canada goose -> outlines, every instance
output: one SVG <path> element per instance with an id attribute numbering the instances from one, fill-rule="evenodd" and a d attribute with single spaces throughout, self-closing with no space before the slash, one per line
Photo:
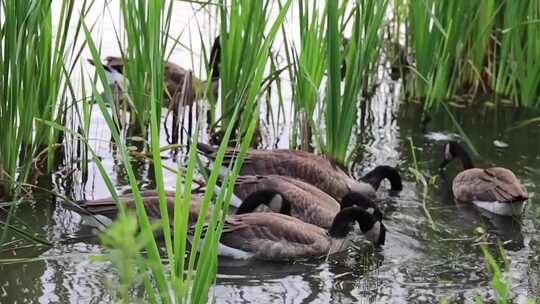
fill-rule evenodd
<path id="1" fill-rule="evenodd" d="M 187 70 L 172 62 L 166 61 L 164 69 L 164 80 L 165 84 L 164 101 L 163 107 L 171 109 L 176 102 L 184 102 L 180 100 L 182 96 L 187 97 L 182 100 L 192 101 L 204 97 L 204 92 L 206 88 L 206 82 L 199 79 L 191 75 L 191 71 Z M 110 86 L 123 92 L 124 88 L 124 62 L 122 57 L 112 56 L 107 56 L 102 64 L 106 73 L 107 79 Z M 212 65 L 212 73 L 211 77 L 213 96 L 217 98 L 218 87 L 219 83 L 219 73 L 221 48 L 219 35 L 215 40 L 212 47 L 209 61 Z M 95 66 L 95 62 L 91 59 L 87 59 L 89 63 Z M 187 76 L 191 76 L 191 82 L 186 82 Z"/>
<path id="2" fill-rule="evenodd" d="M 224 225 L 222 234 L 218 248 L 220 255 L 241 259 L 255 258 L 273 260 L 318 256 L 335 253 L 346 248 L 347 243 L 345 238 L 352 228 L 351 224 L 356 220 L 367 239 L 378 245 L 384 245 L 386 229 L 383 224 L 366 211 L 357 207 L 349 207 L 342 210 L 336 215 L 331 226 L 328 230 L 306 223 L 287 215 L 290 211 L 289 202 L 281 197 L 279 192 L 260 191 L 245 199 L 251 209 L 259 204 L 270 204 L 272 209 L 276 208 L 285 214 L 264 212 L 237 214 L 228 216 Z M 98 200 L 80 202 L 77 208 L 67 205 L 69 209 L 84 214 L 101 215 L 113 220 L 118 214 L 117 204 L 110 198 Z M 157 196 L 144 196 L 143 202 L 148 215 L 151 220 L 161 219 Z M 195 199 L 190 203 L 189 224 L 194 225 L 200 211 L 200 201 Z M 121 200 L 129 210 L 136 207 L 132 195 L 121 196 Z M 167 195 L 167 204 L 170 217 L 174 210 L 174 200 Z M 271 196 L 276 199 L 264 200 L 255 203 L 260 196 Z"/>
<path id="3" fill-rule="evenodd" d="M 392 191 L 402 191 L 402 184 L 400 176 L 395 168 L 388 166 L 378 166 L 364 176 L 358 181 L 352 178 L 334 162 L 321 156 L 316 155 L 305 151 L 284 149 L 260 150 L 253 149 L 248 151 L 241 170 L 241 175 L 268 175 L 273 174 L 287 176 L 300 179 L 320 189 L 340 202 L 349 192 L 356 192 L 371 198 L 376 197 L 376 191 L 379 187 L 382 180 L 386 178 L 390 181 Z M 213 161 L 216 156 L 217 148 L 200 142 L 198 145 L 199 152 Z M 223 166 L 227 167 L 236 156 L 236 151 L 231 149 L 226 152 Z"/>
<path id="4" fill-rule="evenodd" d="M 307 223 L 288 215 L 277 213 L 246 213 L 229 216 L 224 225 L 220 243 L 223 248 L 232 249 L 228 252 L 224 250 L 220 252 L 235 258 L 240 258 L 244 259 L 253 258 L 271 260 L 284 260 L 294 258 L 301 258 L 321 256 L 336 253 L 346 248 L 348 244 L 347 236 L 352 229 L 352 224 L 356 221 L 366 238 L 377 245 L 384 245 L 386 229 L 383 224 L 366 211 L 358 207 L 348 207 L 341 210 L 335 217 L 330 228 L 326 229 Z M 286 204 L 285 200 L 281 201 Z M 243 209 L 242 205 L 239 209 Z"/>
<path id="5" fill-rule="evenodd" d="M 101 229 L 110 224 L 117 217 L 119 210 L 117 204 L 111 196 L 103 199 L 79 201 L 74 204 L 66 204 L 65 207 L 82 215 L 84 221 L 87 225 L 94 226 Z M 148 216 L 151 221 L 161 220 L 161 213 L 159 207 L 159 198 L 157 192 L 153 190 L 149 190 L 141 192 L 143 204 Z M 195 223 L 200 212 L 201 202 L 201 197 L 197 195 L 192 195 L 191 200 L 189 214 L 189 223 Z M 169 219 L 172 223 L 174 219 L 174 207 L 175 201 L 174 192 L 168 190 L 165 194 L 166 196 Z M 132 193 L 119 196 L 120 203 L 123 203 L 128 210 L 133 210 L 136 208 L 135 199 Z"/>
<path id="6" fill-rule="evenodd" d="M 350 192 L 339 202 L 318 188 L 301 180 L 285 176 L 275 175 L 267 175 L 265 176 L 241 176 L 237 178 L 234 190 L 236 196 L 244 200 L 241 205 L 243 209 L 238 205 L 234 206 L 238 208 L 237 213 L 244 213 L 254 211 L 252 203 L 259 204 L 265 201 L 277 200 L 281 197 L 286 200 L 290 206 L 290 215 L 305 222 L 327 229 L 330 228 L 337 213 L 342 209 L 346 207 L 357 206 L 367 211 L 380 221 L 382 220 L 382 214 L 378 207 L 370 200 L 358 193 Z M 253 193 L 271 193 L 277 189 L 281 196 L 252 196 Z M 279 212 L 275 206 L 275 202 L 270 202 L 266 204 L 275 212 Z M 246 199 L 251 195 L 252 200 Z"/>
<path id="7" fill-rule="evenodd" d="M 462 202 L 472 202 L 477 206 L 499 215 L 516 215 L 521 213 L 524 203 L 529 196 L 512 171 L 501 167 L 496 167 L 485 169 L 475 168 L 469 155 L 462 145 L 455 141 L 451 141 L 444 145 L 444 159 L 439 168 L 443 170 L 452 159 L 458 158 L 462 161 L 463 169 L 454 179 L 452 185 L 452 191 L 456 200 Z"/>
<path id="8" fill-rule="evenodd" d="M 82 215 L 86 224 L 101 229 L 110 224 L 117 217 L 119 210 L 113 196 L 95 200 L 85 200 L 79 201 L 74 204 L 65 204 L 66 208 Z M 159 208 L 159 196 L 157 190 L 140 191 L 144 207 L 150 220 L 155 221 L 161 219 L 161 212 Z M 259 200 L 269 203 L 269 208 L 274 211 L 286 214 L 290 214 L 290 209 L 281 209 L 281 205 L 284 208 L 291 208 L 289 203 L 279 201 L 279 205 L 273 204 L 271 200 L 265 199 L 270 195 L 277 198 L 279 193 L 273 192 L 270 194 L 266 191 L 256 191 L 246 198 L 248 201 Z M 189 215 L 189 223 L 194 224 L 197 220 L 201 208 L 202 198 L 201 194 L 192 194 L 191 197 Z M 175 191 L 165 191 L 166 200 L 169 218 L 172 224 L 174 212 L 175 200 Z M 133 210 L 136 208 L 135 199 L 133 193 L 119 195 L 119 201 L 129 210 Z M 210 216 L 212 210 L 208 210 L 207 216 Z"/>

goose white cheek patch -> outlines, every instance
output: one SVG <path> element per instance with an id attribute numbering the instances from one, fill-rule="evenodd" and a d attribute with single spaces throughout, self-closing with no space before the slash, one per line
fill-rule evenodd
<path id="1" fill-rule="evenodd" d="M 448 143 L 445 147 L 445 158 L 446 160 L 450 160 L 452 157 L 452 156 L 450 152 L 450 146 Z"/>
<path id="2" fill-rule="evenodd" d="M 270 209 L 274 212 L 280 212 L 281 208 L 282 208 L 283 200 L 282 196 L 279 194 L 275 194 L 268 205 Z"/>
<path id="3" fill-rule="evenodd" d="M 123 86 L 124 79 L 124 75 L 113 69 L 110 70 L 112 71 L 105 71 L 109 84 L 113 85 L 116 84 Z"/>

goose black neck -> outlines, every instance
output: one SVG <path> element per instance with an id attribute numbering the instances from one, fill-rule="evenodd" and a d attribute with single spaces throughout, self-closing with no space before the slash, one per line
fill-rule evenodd
<path id="1" fill-rule="evenodd" d="M 358 207 L 349 207 L 343 209 L 336 215 L 330 228 L 328 232 L 331 237 L 338 238 L 345 238 L 352 229 L 352 224 L 355 220 L 359 225 L 362 232 L 366 232 L 370 230 L 376 222 L 375 218 L 370 214 L 366 211 Z"/>
<path id="2" fill-rule="evenodd" d="M 397 170 L 390 166 L 378 166 L 364 176 L 360 179 L 363 181 L 370 184 L 376 191 L 380 186 L 380 184 L 383 179 L 388 179 L 391 184 L 391 191 L 401 191 L 403 187 L 401 178 Z"/>
<path id="3" fill-rule="evenodd" d="M 459 147 L 456 152 L 456 156 L 461 160 L 463 167 L 464 170 L 466 170 L 474 168 L 474 165 L 472 160 L 470 156 L 466 150 L 462 147 L 459 144 L 458 148 Z"/>
<path id="4" fill-rule="evenodd" d="M 342 210 L 346 208 L 355 206 L 367 211 L 371 214 L 378 220 L 382 220 L 383 214 L 375 203 L 363 194 L 358 192 L 348 192 L 343 198 L 340 203 L 340 209 Z"/>
<path id="5" fill-rule="evenodd" d="M 281 198 L 280 204 L 281 202 L 279 213 L 287 215 L 291 215 L 291 208 L 290 204 L 284 197 L 280 192 L 271 190 L 261 190 L 251 194 L 246 197 L 238 208 L 235 214 L 241 214 L 253 212 L 259 206 L 263 204 L 269 206 L 275 198 Z"/>
<path id="6" fill-rule="evenodd" d="M 211 51 L 210 56 L 210 64 L 212 64 L 212 74 L 211 76 L 213 81 L 219 80 L 220 74 L 221 51 L 220 35 L 214 41 Z"/>

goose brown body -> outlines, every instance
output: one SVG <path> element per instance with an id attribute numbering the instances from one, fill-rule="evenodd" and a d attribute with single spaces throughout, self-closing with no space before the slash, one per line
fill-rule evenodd
<path id="1" fill-rule="evenodd" d="M 178 102 L 185 105 L 201 97 L 199 92 L 201 92 L 204 88 L 204 82 L 191 74 L 193 73 L 172 62 L 166 61 L 164 69 L 164 78 L 165 86 L 163 107 L 171 108 L 175 104 Z M 124 68 L 124 62 L 121 57 L 111 56 L 107 56 L 102 64 L 107 71 L 116 71 L 121 74 L 123 74 Z M 90 60 L 88 61 L 94 65 L 94 61 Z M 218 88 L 212 83 L 214 89 Z M 115 83 L 111 83 L 112 86 Z"/>
<path id="2" fill-rule="evenodd" d="M 453 192 L 456 199 L 465 202 L 471 202 L 475 201 L 509 203 L 520 202 L 528 200 L 528 193 L 523 189 L 514 173 L 506 168 L 497 167 L 486 169 L 474 168 L 462 171 L 454 178 L 453 185 Z"/>
<path id="3" fill-rule="evenodd" d="M 235 187 L 235 193 L 239 198 L 244 199 L 253 193 L 265 190 L 274 190 L 278 189 L 283 198 L 289 202 L 291 206 L 291 216 L 299 219 L 305 222 L 324 228 L 330 228 L 333 220 L 336 215 L 340 210 L 341 206 L 335 199 L 318 188 L 300 180 L 286 176 L 274 175 L 254 176 L 248 175 L 246 176 L 241 176 L 237 179 Z"/>
<path id="4" fill-rule="evenodd" d="M 331 254 L 344 249 L 347 243 L 346 237 L 350 230 L 352 221 L 356 220 L 363 231 L 379 244 L 384 244 L 385 228 L 368 213 L 357 207 L 350 207 L 343 210 L 334 218 L 334 222 L 331 228 L 327 230 L 307 223 L 287 215 L 267 212 L 250 213 L 230 215 L 226 218 L 219 246 L 220 254 L 242 259 L 253 258 L 276 260 L 281 260 L 293 258 L 303 258 Z M 118 213 L 118 207 L 112 198 L 80 202 L 77 208 L 71 207 L 69 208 L 81 214 L 103 215 L 114 219 Z M 152 196 L 152 192 L 143 193 L 143 205 L 150 219 L 160 219 L 159 198 Z M 200 201 L 195 199 L 190 203 L 189 220 L 190 224 L 193 225 L 198 217 L 200 210 Z M 128 209 L 135 209 L 135 202 L 132 194 L 119 197 Z M 168 192 L 167 203 L 170 217 L 174 210 L 174 198 Z M 192 225 L 190 232 L 195 228 Z"/>
<path id="5" fill-rule="evenodd" d="M 347 239 L 341 239 L 331 238 L 325 229 L 301 221 L 293 217 L 277 213 L 247 213 L 238 215 L 230 216 L 226 221 L 220 243 L 226 246 L 248 252 L 252 254 L 254 258 L 270 260 L 283 260 L 293 258 L 302 258 L 320 256 L 337 252 L 346 248 L 347 243 Z"/>
<path id="6" fill-rule="evenodd" d="M 241 175 L 279 175 L 291 177 L 301 180 L 318 188 L 337 200 L 340 200 L 351 191 L 360 193 L 371 198 L 376 197 L 376 189 L 369 183 L 356 180 L 350 177 L 333 161 L 318 155 L 304 151 L 283 149 L 263 150 L 252 150 L 248 151 L 241 170 Z M 215 159 L 216 153 L 216 148 L 199 142 L 198 147 L 203 154 L 211 159 Z M 228 150 L 225 155 L 224 166 L 227 166 L 236 156 L 236 151 L 232 150 Z M 401 190 L 401 181 L 399 178 L 399 189 L 396 190 Z"/>
<path id="7" fill-rule="evenodd" d="M 527 200 L 529 196 L 527 192 L 521 184 L 513 172 L 508 169 L 500 167 L 494 167 L 485 169 L 475 168 L 473 163 L 468 153 L 458 142 L 451 141 L 445 145 L 444 152 L 444 160 L 440 167 L 442 170 L 453 158 L 460 158 L 464 170 L 457 174 L 452 183 L 452 190 L 454 197 L 457 201 L 472 203 L 481 208 L 500 215 L 517 215 L 521 213 L 523 208 L 523 203 Z"/>

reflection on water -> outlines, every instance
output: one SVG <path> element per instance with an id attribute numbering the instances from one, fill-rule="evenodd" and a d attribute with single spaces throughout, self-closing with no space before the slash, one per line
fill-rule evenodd
<path id="1" fill-rule="evenodd" d="M 517 302 L 540 295 L 538 249 L 538 198 L 533 195 L 521 219 L 504 218 L 481 211 L 471 205 L 454 203 L 449 186 L 459 167 L 452 165 L 423 198 L 423 189 L 407 169 L 413 166 L 409 138 L 413 141 L 419 168 L 427 177 L 439 174 L 437 168 L 442 156 L 440 139 L 457 132 L 450 119 L 444 112 L 434 113 L 425 131 L 420 125 L 422 108 L 416 104 L 399 102 L 400 84 L 385 78 L 372 100 L 361 107 L 356 140 L 363 148 L 351 171 L 357 177 L 380 163 L 398 166 L 404 177 L 404 190 L 396 197 L 389 197 L 382 189 L 380 202 L 385 212 L 385 224 L 388 229 L 386 245 L 382 250 L 373 250 L 360 242 L 346 252 L 324 259 L 283 263 L 220 259 L 217 284 L 210 292 L 218 303 L 432 303 L 448 298 L 458 303 L 472 301 L 476 295 L 491 299 L 488 291 L 489 281 L 481 252 L 476 243 L 475 229 L 481 225 L 490 235 L 490 240 L 500 239 L 509 257 L 514 297 Z M 1 258 L 38 258 L 31 261 L 0 265 L 0 303 L 106 303 L 112 301 L 110 294 L 111 267 L 106 263 L 90 261 L 90 256 L 102 253 L 102 249 L 96 239 L 86 239 L 93 231 L 81 225 L 79 216 L 66 210 L 50 196 L 34 197 L 34 204 L 22 204 L 16 215 L 40 236 L 52 242 L 53 246 L 0 253 Z M 530 140 L 540 138 L 540 128 L 534 126 L 508 131 L 518 122 L 539 114 L 502 107 L 496 108 L 452 109 L 458 121 L 479 151 L 477 166 L 502 165 L 513 170 L 531 194 L 535 194 L 540 180 L 540 150 L 537 142 Z M 109 194 L 95 164 L 91 162 L 86 177 L 79 171 L 60 170 L 51 176 L 39 180 L 44 188 L 55 188 L 75 199 L 104 197 Z M 109 143 L 110 135 L 98 111 L 94 111 L 90 133 L 91 143 L 102 160 L 111 178 L 119 190 L 125 190 L 128 183 L 122 166 Z M 147 162 L 135 161 L 133 167 L 142 188 L 153 188 L 153 168 Z M 288 129 L 284 127 L 269 131 L 267 144 L 288 147 Z M 174 187 L 174 176 L 165 171 L 167 187 Z M 498 149 L 492 143 L 496 140 L 509 144 L 508 149 Z M 422 206 L 424 199 L 434 223 L 430 223 Z M 177 59 L 186 54 L 180 51 L 173 54 L 174 61 L 190 65 Z M 172 159 L 166 159 L 169 166 L 176 166 Z"/>
<path id="2" fill-rule="evenodd" d="M 435 224 L 435 230 L 428 220 L 422 207 L 422 189 L 406 169 L 413 164 L 407 137 L 413 138 L 420 169 L 427 177 L 438 174 L 437 166 L 442 156 L 439 142 L 424 134 L 418 128 L 421 111 L 420 107 L 412 105 L 399 105 L 396 100 L 377 105 L 383 98 L 378 95 L 369 105 L 365 118 L 371 121 L 362 133 L 361 141 L 366 147 L 354 173 L 358 175 L 377 164 L 388 162 L 399 166 L 404 176 L 404 190 L 396 197 L 388 197 L 382 189 L 381 196 L 388 229 L 386 245 L 382 250 L 374 251 L 360 242 L 346 252 L 324 259 L 286 263 L 272 263 L 257 261 L 220 260 L 217 285 L 210 291 L 218 303 L 413 303 L 430 303 L 448 297 L 457 302 L 470 302 L 478 293 L 488 298 L 489 277 L 486 273 L 482 255 L 476 243 L 475 229 L 481 225 L 491 236 L 490 240 L 500 239 L 509 257 L 515 297 L 533 296 L 538 290 L 538 262 L 533 248 L 538 241 L 535 219 L 537 198 L 531 199 L 521 219 L 506 218 L 484 212 L 468 204 L 454 203 L 449 190 L 451 180 L 459 166 L 452 167 L 427 194 L 426 204 Z M 35 197 L 35 204 L 22 204 L 17 215 L 22 221 L 30 224 L 43 237 L 56 243 L 51 247 L 2 254 L 3 257 L 39 257 L 34 261 L 0 265 L 0 271 L 5 274 L 0 280 L 2 303 L 79 303 L 105 303 L 110 301 L 109 283 L 111 270 L 108 264 L 89 261 L 90 256 L 101 253 L 102 248 L 95 239 L 86 241 L 85 237 L 92 233 L 89 228 L 80 225 L 80 217 L 64 209 L 49 196 Z M 516 117 L 513 109 L 500 109 L 487 116 L 471 117 L 466 110 L 455 110 L 456 116 L 479 150 L 478 164 L 484 166 L 496 164 L 509 167 L 516 172 L 531 193 L 535 193 L 540 177 L 526 168 L 540 166 L 539 153 L 525 145 L 527 138 L 538 137 L 540 132 L 536 127 L 508 133 L 503 131 L 517 120 L 528 118 L 532 114 L 521 113 Z M 95 167 L 91 163 L 87 182 L 83 186 L 73 177 L 68 184 L 62 171 L 42 181 L 66 192 L 63 187 L 73 187 L 75 196 L 100 197 L 108 194 Z M 100 151 L 110 175 L 119 189 L 124 189 L 126 184 L 120 162 L 111 157 L 111 146 L 103 146 Z M 429 127 L 432 132 L 453 132 L 453 126 L 444 113 L 435 114 Z M 136 171 L 143 187 L 152 187 L 151 165 L 138 161 Z M 498 150 L 491 145 L 495 137 L 511 145 L 508 149 Z M 167 174 L 168 186 L 173 186 L 174 178 Z M 487 126 L 478 130 L 478 120 Z M 389 97 L 387 91 L 380 94 Z"/>

